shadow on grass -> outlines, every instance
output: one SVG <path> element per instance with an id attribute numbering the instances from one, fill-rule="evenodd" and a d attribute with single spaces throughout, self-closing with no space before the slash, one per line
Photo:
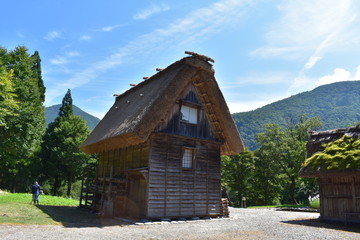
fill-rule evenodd
<path id="1" fill-rule="evenodd" d="M 319 219 L 299 219 L 301 220 L 296 220 L 282 221 L 282 223 L 298 225 L 305 226 L 320 228 L 324 228 L 328 229 L 344 231 L 358 233 L 360 233 L 360 224 L 352 223 L 348 223 L 346 226 L 344 223 L 340 222 L 333 222 L 323 221 Z"/>
<path id="2" fill-rule="evenodd" d="M 100 228 L 108 226 L 119 226 L 128 225 L 130 224 L 113 218 L 102 218 L 87 209 L 77 207 L 65 206 L 57 206 L 41 205 L 37 205 L 38 208 L 49 216 L 55 221 L 61 223 L 65 227 L 73 228 L 90 227 L 98 227 Z"/>

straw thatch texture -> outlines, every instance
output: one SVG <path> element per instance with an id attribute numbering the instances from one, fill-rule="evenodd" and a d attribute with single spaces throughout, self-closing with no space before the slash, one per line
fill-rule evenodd
<path id="1" fill-rule="evenodd" d="M 178 99 L 184 88 L 190 84 L 195 86 L 200 102 L 208 116 L 212 128 L 215 132 L 216 138 L 223 143 L 221 149 L 221 153 L 225 155 L 236 154 L 244 149 L 242 141 L 227 106 L 224 98 L 216 82 L 212 65 L 205 61 L 195 57 L 188 57 L 174 63 L 150 78 L 144 81 L 117 97 L 114 104 L 105 116 L 82 145 L 81 148 L 85 153 L 95 153 L 128 146 L 141 143 L 146 141 L 159 123 L 163 119 L 170 113 L 171 109 Z"/>

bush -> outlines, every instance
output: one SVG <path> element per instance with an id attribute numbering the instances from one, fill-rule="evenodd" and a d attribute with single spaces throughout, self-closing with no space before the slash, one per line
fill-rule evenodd
<path id="1" fill-rule="evenodd" d="M 320 207 L 320 199 L 318 198 L 317 198 L 310 200 L 310 202 L 309 203 L 311 208 L 319 209 Z"/>

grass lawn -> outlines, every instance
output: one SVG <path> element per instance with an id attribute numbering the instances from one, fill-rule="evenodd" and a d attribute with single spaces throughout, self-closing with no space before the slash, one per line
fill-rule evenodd
<path id="1" fill-rule="evenodd" d="M 88 224 L 92 225 L 97 224 L 99 220 L 97 216 L 89 211 L 77 207 L 80 201 L 76 200 L 46 195 L 40 195 L 40 205 L 34 205 L 32 201 L 32 195 L 27 193 L 6 193 L 0 191 L 0 224 L 6 223 L 17 224 L 28 224 L 51 225 L 65 225 Z"/>

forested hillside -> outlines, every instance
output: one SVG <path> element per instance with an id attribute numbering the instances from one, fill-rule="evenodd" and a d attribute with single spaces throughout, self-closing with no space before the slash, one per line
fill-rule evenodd
<path id="1" fill-rule="evenodd" d="M 81 118 L 85 120 L 90 130 L 93 130 L 98 123 L 99 123 L 100 119 L 91 115 L 77 107 L 78 106 L 73 105 L 73 109 L 74 115 L 80 116 Z M 46 108 L 45 111 L 45 116 L 47 125 L 52 122 L 53 122 L 56 117 L 57 117 L 59 112 L 59 108 L 61 107 L 61 104 L 57 104 L 59 105 L 54 105 Z"/>
<path id="2" fill-rule="evenodd" d="M 360 81 L 349 81 L 345 82 L 339 82 L 318 87 L 311 91 L 301 93 L 285 99 L 273 103 L 252 111 L 233 114 L 234 120 L 242 137 L 246 147 L 252 150 L 257 148 L 255 136 L 264 131 L 263 125 L 267 123 L 274 123 L 284 127 L 288 123 L 293 123 L 298 120 L 300 116 L 304 114 L 308 117 L 312 117 L 319 116 L 324 125 L 319 130 L 331 129 L 351 126 L 360 121 Z"/>

